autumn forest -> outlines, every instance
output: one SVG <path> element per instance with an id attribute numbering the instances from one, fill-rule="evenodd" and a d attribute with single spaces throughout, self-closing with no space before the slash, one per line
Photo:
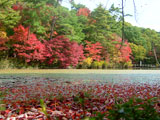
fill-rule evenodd
<path id="1" fill-rule="evenodd" d="M 118 8 L 113 5 L 109 9 L 105 9 L 101 4 L 91 12 L 88 8 L 81 4 L 75 4 L 74 1 L 69 2 L 72 6 L 70 10 L 62 6 L 60 1 L 48 0 L 38 1 L 40 0 L 12 0 L 8 1 L 4 0 L 0 0 L 0 67 L 1 68 L 70 68 L 84 68 L 82 69 L 91 68 L 97 69 L 106 68 L 128 68 L 133 66 L 133 64 L 137 64 L 141 61 L 145 64 L 152 64 L 159 65 L 158 59 L 160 57 L 158 52 L 160 48 L 159 43 L 160 38 L 160 34 L 154 30 L 133 26 L 129 23 L 125 22 L 124 29 L 124 41 L 122 41 L 122 23 L 121 8 Z"/>

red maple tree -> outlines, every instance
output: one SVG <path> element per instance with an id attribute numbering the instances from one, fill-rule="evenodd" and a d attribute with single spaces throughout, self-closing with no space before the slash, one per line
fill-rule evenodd
<path id="1" fill-rule="evenodd" d="M 88 17 L 90 14 L 90 10 L 87 8 L 80 8 L 77 13 L 77 16 L 81 16 L 82 15 Z"/>
<path id="2" fill-rule="evenodd" d="M 17 56 L 25 59 L 26 62 L 36 61 L 40 61 L 43 62 L 46 58 L 46 56 L 48 56 L 46 49 L 44 44 L 43 44 L 37 39 L 36 35 L 31 33 L 32 34 L 28 34 L 28 29 L 30 28 L 25 28 L 21 25 L 20 25 L 16 28 L 14 28 L 14 35 L 10 37 L 10 38 L 13 43 L 14 51 Z"/>
<path id="3" fill-rule="evenodd" d="M 100 61 L 101 60 L 101 56 L 102 48 L 103 48 L 101 44 L 102 43 L 96 42 L 97 43 L 92 43 L 88 41 L 86 41 L 86 45 L 84 49 L 85 55 L 85 57 L 89 57 L 93 59 L 92 60 Z"/>
<path id="4" fill-rule="evenodd" d="M 118 42 L 119 43 L 114 46 L 118 49 L 117 50 L 121 51 L 120 52 L 119 58 L 121 61 L 122 62 L 127 62 L 132 60 L 130 59 L 132 51 L 130 47 L 128 42 L 126 40 L 122 45 L 121 47 L 122 38 L 121 38 L 117 36 L 115 40 L 113 40 Z"/>
<path id="5" fill-rule="evenodd" d="M 75 42 L 73 42 L 69 41 L 69 39 L 63 36 L 57 36 L 57 37 L 49 41 L 45 41 L 44 39 L 44 44 L 46 45 L 46 49 L 47 49 L 49 55 L 48 58 L 48 64 L 53 64 L 55 62 L 59 62 L 61 68 L 65 68 L 69 66 L 76 66 L 78 63 L 83 57 L 83 46 L 81 45 L 79 45 Z"/>

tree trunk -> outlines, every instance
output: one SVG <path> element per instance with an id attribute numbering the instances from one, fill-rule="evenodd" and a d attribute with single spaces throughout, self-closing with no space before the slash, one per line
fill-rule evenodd
<path id="1" fill-rule="evenodd" d="M 154 44 L 152 44 L 154 55 L 156 62 L 157 65 L 160 66 L 160 64 L 157 57 L 156 49 Z"/>
<path id="2" fill-rule="evenodd" d="M 55 16 L 52 20 L 51 26 L 50 39 L 51 41 L 53 34 L 54 28 L 55 26 L 56 18 Z M 61 0 L 57 0 L 57 3 L 55 7 L 56 9 L 58 7 L 59 3 Z"/>
<path id="3" fill-rule="evenodd" d="M 27 40 L 29 40 L 30 34 L 30 27 L 29 25 L 28 30 Z"/>
<path id="4" fill-rule="evenodd" d="M 125 40 L 124 39 L 124 22 L 125 24 L 124 15 L 124 0 L 122 0 L 122 39 L 120 47 L 120 51 L 122 47 Z"/>
<path id="5" fill-rule="evenodd" d="M 56 21 L 54 17 L 52 20 L 51 26 L 50 39 L 51 41 L 53 34 L 55 22 Z"/>

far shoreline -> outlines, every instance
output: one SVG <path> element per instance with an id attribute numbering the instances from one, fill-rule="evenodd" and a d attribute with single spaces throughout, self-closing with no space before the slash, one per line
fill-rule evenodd
<path id="1" fill-rule="evenodd" d="M 140 69 L 0 69 L 0 75 L 3 74 L 26 74 L 24 73 L 29 74 L 55 74 L 59 73 L 72 74 L 160 74 L 160 70 L 159 69 L 155 70 L 147 69 L 144 70 Z"/>

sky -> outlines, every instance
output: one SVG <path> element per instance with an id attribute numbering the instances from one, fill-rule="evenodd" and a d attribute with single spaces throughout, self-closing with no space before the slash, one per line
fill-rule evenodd
<path id="1" fill-rule="evenodd" d="M 158 32 L 160 32 L 160 0 L 134 0 L 135 1 L 136 9 L 134 8 L 133 0 L 128 0 L 124 0 L 124 8 L 125 14 L 130 14 L 133 16 L 129 17 L 125 17 L 125 21 L 126 21 L 132 24 L 132 25 L 141 27 L 153 29 L 157 31 Z M 121 7 L 121 0 L 74 0 L 76 4 L 80 3 L 83 4 L 91 10 L 93 10 L 100 4 L 101 4 L 108 9 L 109 9 L 113 2 L 116 7 Z M 67 7 L 70 8 L 69 1 L 70 0 L 63 0 L 63 1 L 62 5 Z M 135 11 L 136 10 L 136 13 Z"/>

